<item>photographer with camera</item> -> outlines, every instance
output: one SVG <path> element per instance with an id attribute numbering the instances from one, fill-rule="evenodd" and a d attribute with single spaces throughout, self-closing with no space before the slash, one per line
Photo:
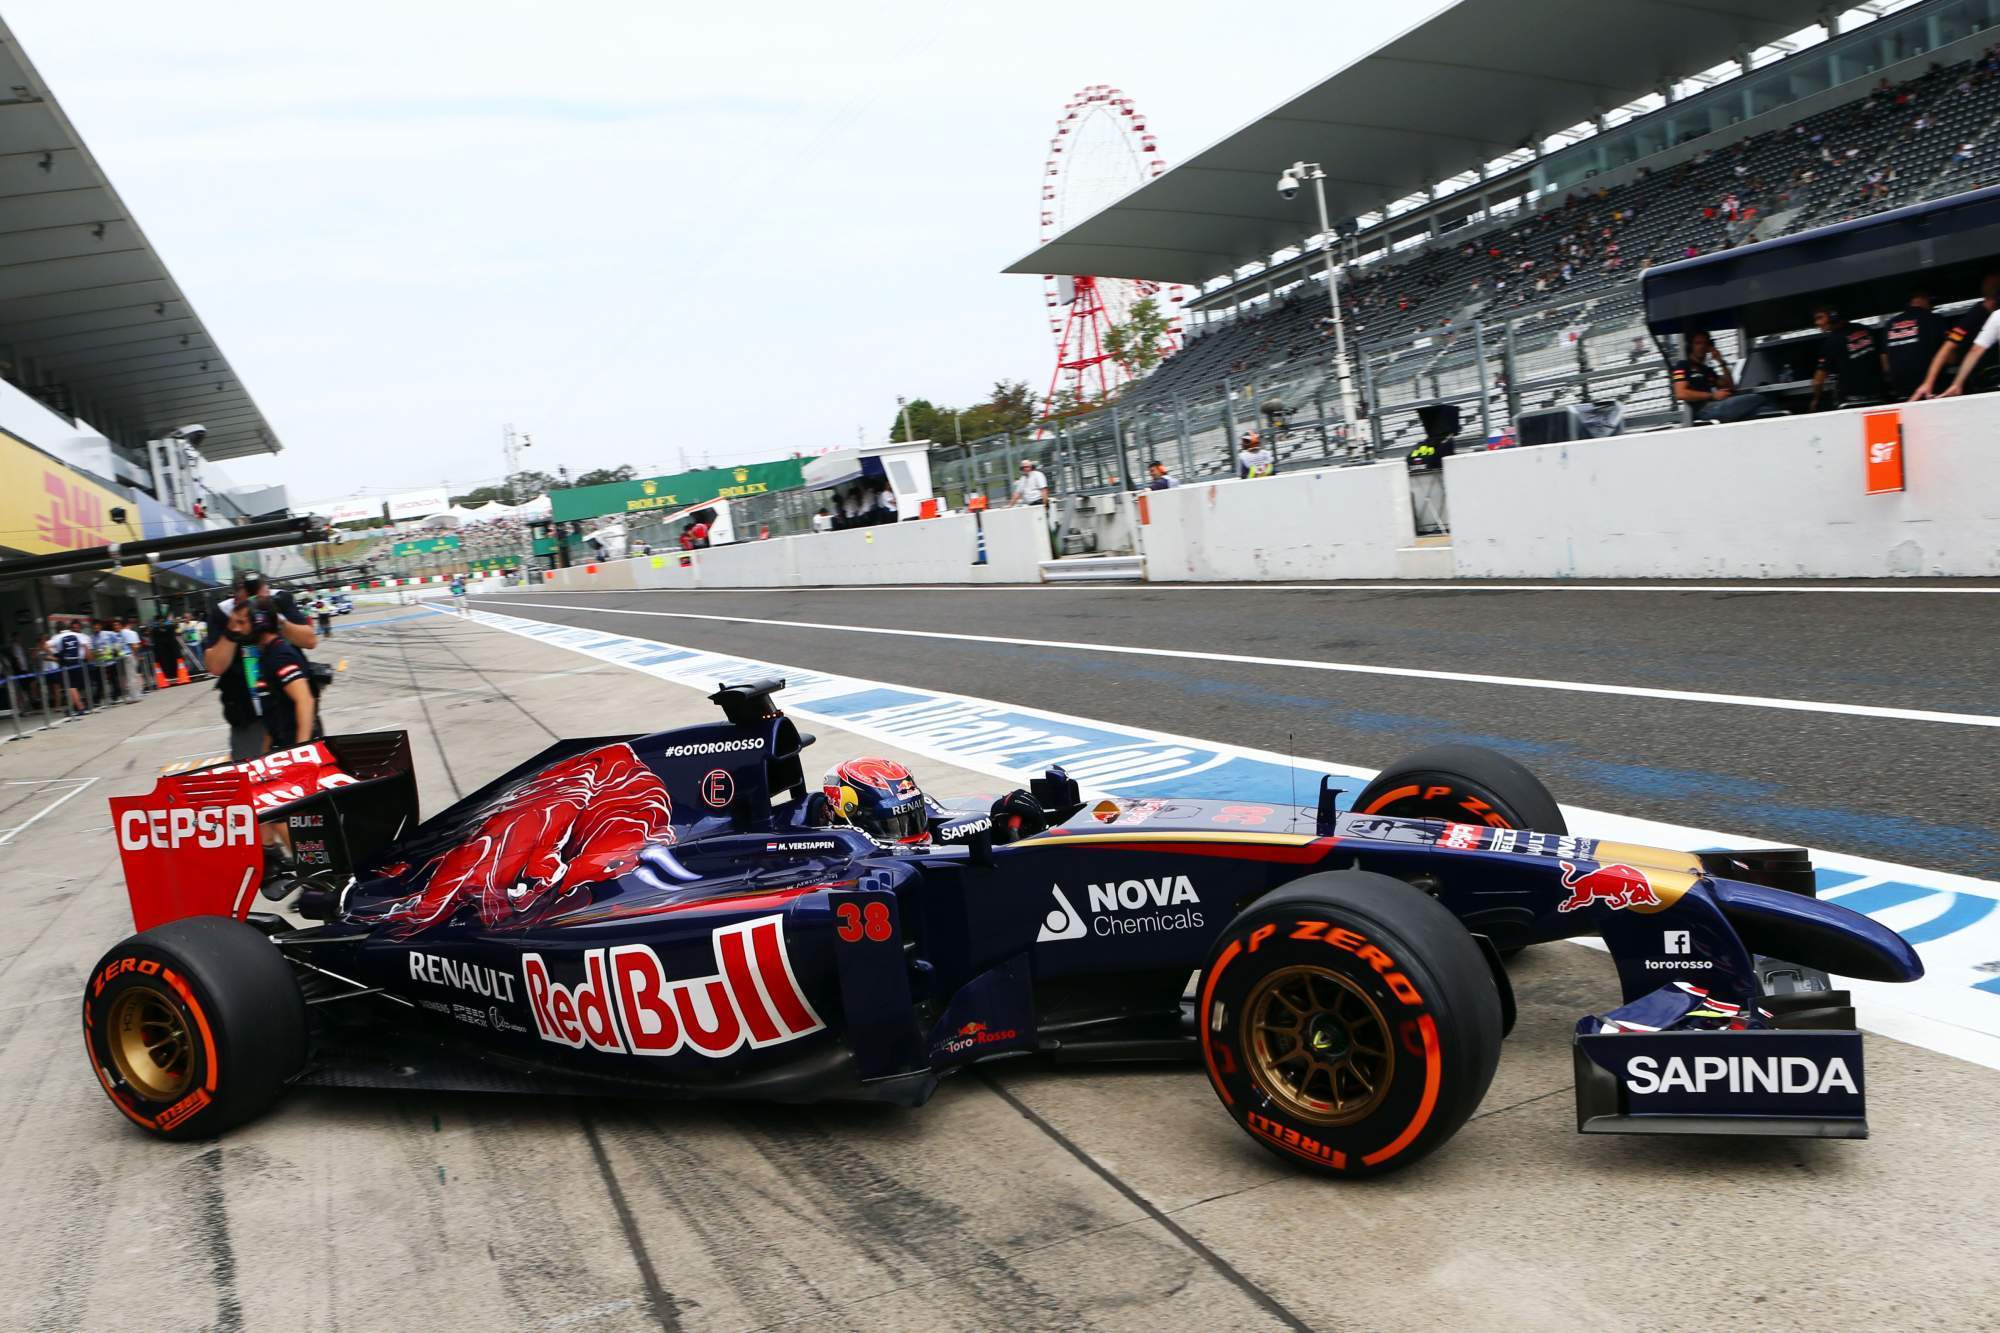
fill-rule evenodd
<path id="1" fill-rule="evenodd" d="M 272 624 L 266 642 L 297 651 L 317 646 L 317 637 L 307 617 L 286 590 L 269 591 L 259 573 L 244 570 L 238 574 L 232 597 L 220 602 L 210 611 L 202 649 L 204 667 L 216 679 L 225 719 L 230 728 L 230 757 L 238 762 L 263 755 L 269 738 L 258 689 L 264 671 L 254 618 L 260 612 L 270 615 Z"/>
<path id="2" fill-rule="evenodd" d="M 319 733 L 313 664 L 281 634 L 282 619 L 273 610 L 253 609 L 250 613 L 250 639 L 258 651 L 258 667 L 255 693 L 270 751 L 281 751 L 317 738 Z"/>

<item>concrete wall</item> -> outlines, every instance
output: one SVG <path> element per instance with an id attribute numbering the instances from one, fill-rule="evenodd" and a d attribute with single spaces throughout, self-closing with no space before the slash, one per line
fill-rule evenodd
<path id="1" fill-rule="evenodd" d="M 1446 464 L 1457 574 L 1463 577 L 1600 578 L 1819 578 L 1930 575 L 2000 575 L 2000 394 L 1909 405 L 1902 409 L 1906 490 L 1895 494 L 1865 495 L 1862 411 L 1854 410 L 1451 457 Z"/>
<path id="2" fill-rule="evenodd" d="M 736 544 L 695 552 L 684 566 L 680 551 L 632 558 L 561 570 L 538 586 L 547 589 L 610 590 L 637 588 L 751 588 L 867 584 L 1038 583 L 1041 562 L 1050 558 L 1048 530 L 1042 510 L 993 510 L 983 517 L 988 563 L 974 565 L 978 539 L 974 516 L 967 514 L 889 525 Z"/>
<path id="3" fill-rule="evenodd" d="M 1401 461 L 1364 467 L 1337 467 L 1249 480 L 1202 483 L 1145 494 L 1150 520 L 1140 529 L 1148 581 L 1237 581 L 1387 578 L 1398 576 L 1398 552 L 1415 544 L 1407 471 Z"/>

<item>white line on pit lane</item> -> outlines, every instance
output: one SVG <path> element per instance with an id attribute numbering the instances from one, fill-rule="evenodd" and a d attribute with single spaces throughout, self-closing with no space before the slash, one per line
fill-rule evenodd
<path id="1" fill-rule="evenodd" d="M 2000 728 L 2000 716 L 1574 681 L 1226 653 L 829 623 L 541 602 L 536 607 L 614 615 L 639 616 L 860 634 L 1055 649 L 1089 654 L 1152 657 L 1534 689 L 1907 721 Z M 507 606 L 505 599 L 471 599 L 486 605 Z"/>
<path id="2" fill-rule="evenodd" d="M 558 595 L 579 592 L 595 595 L 681 594 L 738 595 L 745 593 L 893 592 L 1006 593 L 1037 592 L 1228 592 L 1297 591 L 1330 593 L 1347 592 L 1394 592 L 1745 593 L 1821 594 L 1844 593 L 1895 594 L 2000 594 L 2000 586 L 1893 585 L 1655 584 L 1506 584 L 1474 583 L 1287 584 L 1252 582 L 1215 582 L 1191 583 L 1066 581 L 1046 584 L 996 584 L 826 585 L 789 588 L 509 589 L 510 594 Z"/>
<path id="3" fill-rule="evenodd" d="M 0 846 L 4 846 L 69 800 L 78 795 L 98 779 L 94 778 L 83 779 L 58 779 L 44 785 L 52 785 L 56 781 L 68 781 L 76 783 L 71 789 L 51 802 L 21 824 L 0 832 Z"/>

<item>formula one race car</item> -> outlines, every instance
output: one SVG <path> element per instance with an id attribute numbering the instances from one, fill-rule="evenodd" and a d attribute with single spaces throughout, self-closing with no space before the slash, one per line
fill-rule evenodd
<path id="1" fill-rule="evenodd" d="M 247 763 L 173 775 L 111 806 L 138 930 L 92 970 L 82 1006 L 89 1058 L 111 1101 L 136 1124 L 171 1138 L 212 1135 L 262 1112 L 288 1084 L 922 1104 L 944 1076 L 974 1062 L 1038 1052 L 1063 1060 L 1198 1060 L 1230 1116 L 1265 1147 L 1306 1168 L 1353 1177 L 1403 1167 L 1451 1138 L 1485 1094 L 1515 1012 L 1504 957 L 1540 941 L 1598 934 L 1617 963 L 1624 1005 L 1580 1021 L 1574 1043 L 1580 1131 L 1865 1136 L 1861 1042 L 1848 1001 L 1817 969 L 1888 982 L 1919 978 L 1921 962 L 1895 932 L 1813 896 L 1813 871 L 1799 850 L 1674 852 L 1570 836 L 1549 793 L 1522 767 L 1483 749 L 1441 746 L 1388 769 L 1347 801 L 1325 780 L 1312 808 L 1186 800 L 1089 799 L 1058 769 L 990 805 L 928 805 L 927 829 L 892 839 L 843 819 L 845 790 L 809 791 L 799 754 L 810 741 L 772 702 L 781 680 L 720 688 L 723 722 L 655 734 L 562 741 L 421 824 L 404 734 L 340 736 Z M 886 761 L 859 762 L 896 786 L 909 775 Z"/>

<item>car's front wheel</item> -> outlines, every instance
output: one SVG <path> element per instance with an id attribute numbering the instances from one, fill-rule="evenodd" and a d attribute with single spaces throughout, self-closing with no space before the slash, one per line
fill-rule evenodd
<path id="1" fill-rule="evenodd" d="M 100 959 L 86 984 L 82 1015 L 89 1059 L 108 1096 L 131 1121 L 152 1132 L 173 1139 L 209 1137 L 261 1113 L 303 1066 L 306 1055 L 306 1016 L 303 996 L 288 964 L 268 938 L 244 922 L 220 917 L 196 917 L 168 923 L 125 939 Z"/>
<path id="2" fill-rule="evenodd" d="M 1494 1076 L 1502 1034 L 1501 1001 L 1491 972 L 1474 939 L 1448 910 L 1416 888 L 1387 876 L 1352 870 L 1312 875 L 1265 896 L 1246 908 L 1218 938 L 1200 977 L 1201 1050 L 1212 1086 L 1240 1127 L 1271 1151 L 1297 1164 L 1334 1175 L 1363 1177 L 1407 1166 L 1449 1139 L 1472 1113 Z"/>

